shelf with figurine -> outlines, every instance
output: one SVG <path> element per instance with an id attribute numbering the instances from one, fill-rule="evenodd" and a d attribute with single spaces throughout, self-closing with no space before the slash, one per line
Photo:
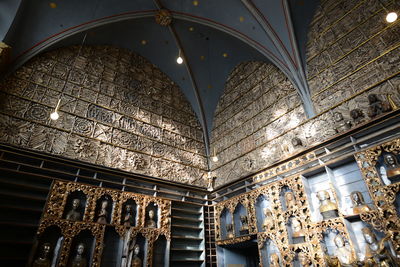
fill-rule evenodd
<path id="1" fill-rule="evenodd" d="M 33 248 L 29 266 L 150 266 L 168 266 L 167 257 L 171 235 L 170 223 L 171 201 L 162 198 L 125 192 L 72 182 L 54 181 L 38 230 L 38 237 Z"/>

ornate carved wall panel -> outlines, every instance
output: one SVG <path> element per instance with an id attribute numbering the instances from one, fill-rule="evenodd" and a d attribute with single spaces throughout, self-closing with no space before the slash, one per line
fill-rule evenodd
<path id="1" fill-rule="evenodd" d="M 167 179 L 172 181 L 205 186 L 202 176 L 206 167 L 206 160 L 202 132 L 196 117 L 190 106 L 178 86 L 156 67 L 143 58 L 126 50 L 108 46 L 84 46 L 78 55 L 79 47 L 70 47 L 48 52 L 33 59 L 0 84 L 1 109 L 0 114 L 0 141 L 12 144 L 105 166 Z M 59 98 L 61 98 L 60 118 L 56 121 L 51 121 L 48 116 L 54 109 Z"/>

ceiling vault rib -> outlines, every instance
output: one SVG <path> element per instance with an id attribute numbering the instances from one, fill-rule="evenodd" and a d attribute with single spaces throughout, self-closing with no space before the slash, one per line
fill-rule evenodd
<path id="1" fill-rule="evenodd" d="M 183 64 L 184 64 L 189 75 L 193 90 L 195 95 L 196 101 L 200 111 L 200 120 L 202 127 L 206 153 L 207 157 L 207 166 L 209 171 L 211 169 L 210 156 L 210 141 L 205 113 L 204 110 L 204 105 L 202 100 L 200 94 L 195 78 L 194 74 L 190 65 L 181 41 L 172 23 L 168 25 L 168 27 L 180 51 L 180 53 L 184 60 Z M 154 2 L 159 9 L 161 10 L 163 7 L 160 0 L 154 0 Z"/>

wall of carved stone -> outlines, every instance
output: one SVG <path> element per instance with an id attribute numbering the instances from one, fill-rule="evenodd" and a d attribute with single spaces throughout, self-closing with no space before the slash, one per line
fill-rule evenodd
<path id="1" fill-rule="evenodd" d="M 307 47 L 307 78 L 317 114 L 338 106 L 345 118 L 349 118 L 349 110 L 356 108 L 366 109 L 368 104 L 367 95 L 371 93 L 386 94 L 390 92 L 398 102 L 400 79 L 400 25 L 399 21 L 392 24 L 386 23 L 385 18 L 387 13 L 382 4 L 390 10 L 400 10 L 400 2 L 388 0 L 324 0 L 321 4 L 310 26 Z"/>
<path id="2" fill-rule="evenodd" d="M 79 47 L 68 47 L 45 53 L 34 58 L 0 84 L 0 141 L 15 145 L 100 165 L 152 176 L 173 181 L 205 186 L 202 176 L 207 167 L 202 132 L 198 120 L 178 86 L 156 67 L 142 57 L 126 50 L 108 46 L 84 46 L 79 53 Z M 59 121 L 50 121 L 49 116 L 61 95 L 62 102 Z"/>
<path id="3" fill-rule="evenodd" d="M 226 83 L 224 92 L 216 109 L 211 141 L 211 150 L 217 153 L 219 161 L 212 165 L 213 173 L 217 177 L 216 184 L 218 186 L 252 173 L 293 153 L 294 149 L 290 142 L 293 137 L 303 135 L 293 130 L 306 119 L 300 98 L 292 84 L 281 71 L 271 64 L 259 62 L 246 62 L 238 65 L 232 72 Z"/>

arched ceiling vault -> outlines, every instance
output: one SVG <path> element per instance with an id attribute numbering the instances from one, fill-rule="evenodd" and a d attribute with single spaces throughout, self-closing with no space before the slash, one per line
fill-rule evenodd
<path id="1" fill-rule="evenodd" d="M 7 15 L 0 11 L 1 21 L 0 36 L 2 40 L 13 48 L 13 64 L 9 70 L 13 71 L 35 55 L 42 51 L 73 44 L 81 44 L 85 35 L 85 44 L 111 44 L 130 49 L 144 56 L 156 65 L 181 87 L 196 113 L 203 128 L 207 150 L 215 109 L 224 89 L 224 85 L 230 71 L 241 61 L 258 60 L 273 63 L 290 79 L 298 91 L 307 114 L 310 118 L 314 114 L 304 70 L 305 66 L 304 56 L 307 28 L 317 4 L 318 0 L 178 0 L 174 1 L 158 0 L 95 0 L 91 1 L 71 0 L 39 0 L 35 1 L 23 0 L 5 0 L 0 2 L 0 10 L 7 10 Z M 156 23 L 154 18 L 160 9 L 168 9 L 172 17 L 172 23 L 168 26 L 162 26 Z M 185 64 L 179 65 L 175 62 L 180 49 L 184 53 Z"/>

